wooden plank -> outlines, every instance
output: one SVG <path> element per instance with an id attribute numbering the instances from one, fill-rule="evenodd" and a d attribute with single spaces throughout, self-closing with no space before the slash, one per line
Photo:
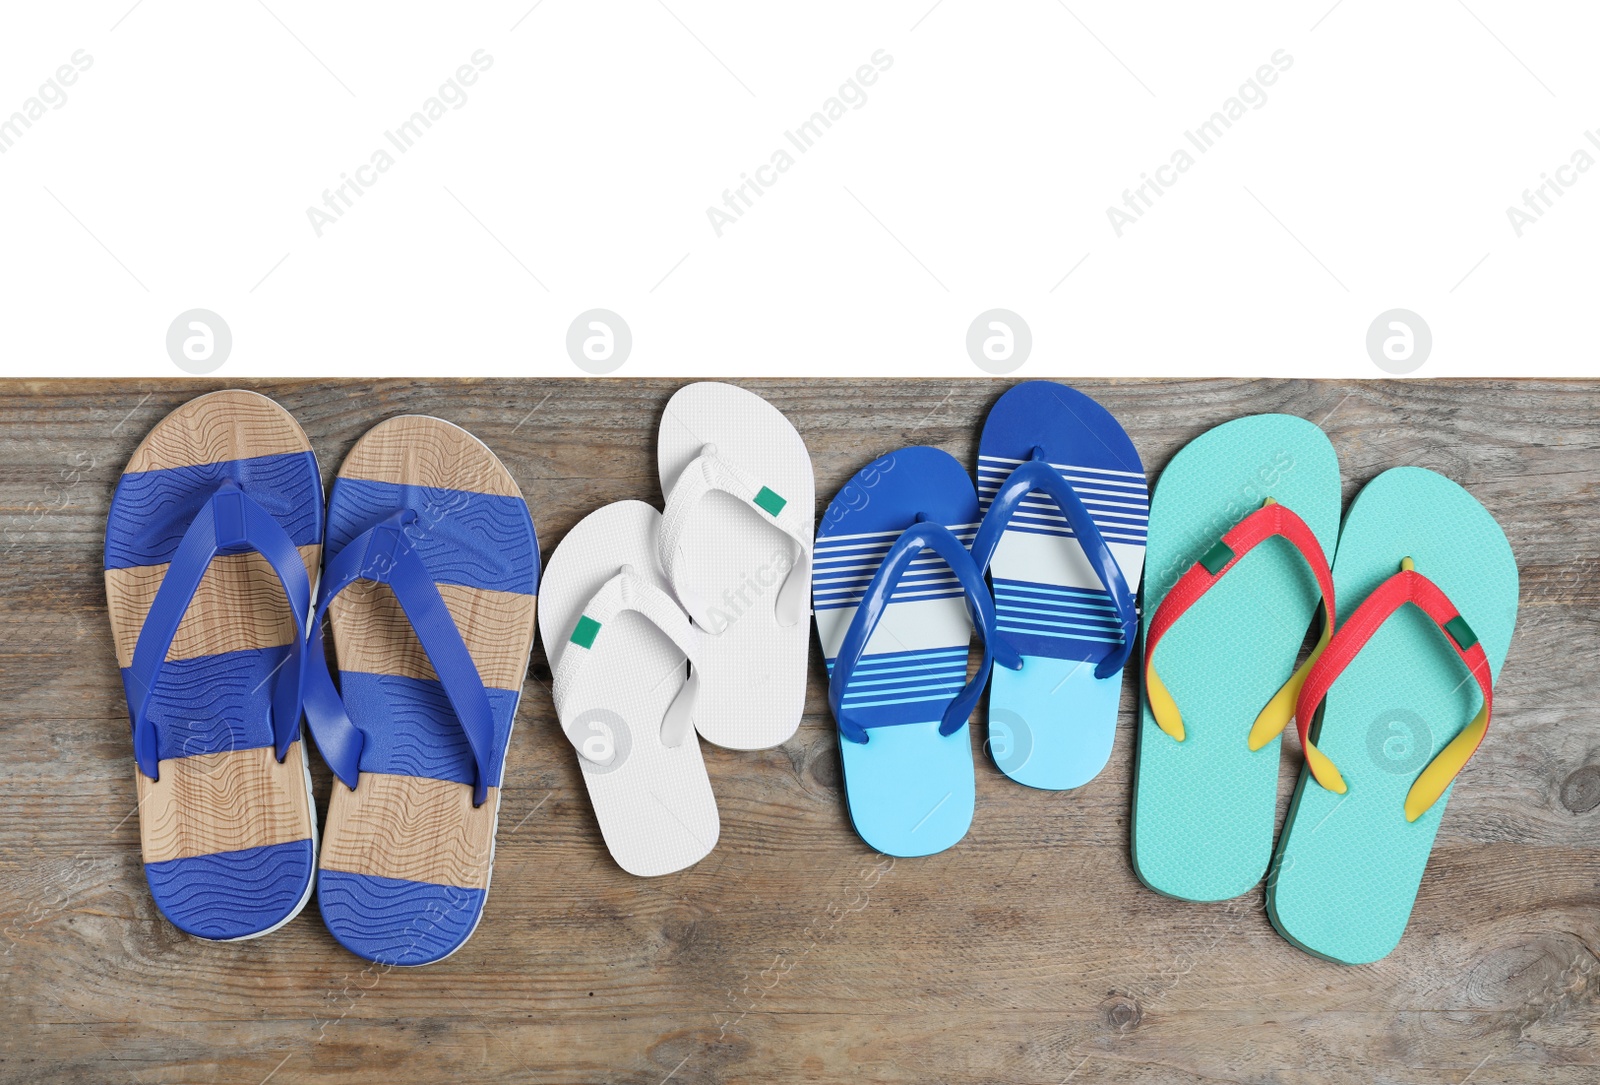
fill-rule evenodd
<path id="1" fill-rule="evenodd" d="M 1497 725 L 1452 797 L 1407 936 L 1391 958 L 1359 969 L 1317 961 L 1282 941 L 1264 915 L 1261 892 L 1206 907 L 1165 900 L 1140 886 L 1127 860 L 1134 685 L 1128 680 L 1112 762 L 1091 785 L 1063 795 L 1021 789 L 978 756 L 978 814 L 967 840 L 943 855 L 886 864 L 854 836 L 843 807 L 836 745 L 815 649 L 802 729 L 782 748 L 754 753 L 705 750 L 723 821 L 718 848 L 695 868 L 663 879 L 632 879 L 606 857 L 574 758 L 549 706 L 547 665 L 536 648 L 508 761 L 489 906 L 473 941 L 445 962 L 417 970 L 382 969 L 345 954 L 311 908 L 277 934 L 248 943 L 212 945 L 182 936 L 156 914 L 143 881 L 127 720 L 98 563 L 107 501 L 127 458 L 158 417 L 217 382 L 0 382 L 0 767 L 9 799 L 0 810 L 0 940 L 6 948 L 0 1079 L 36 1081 L 536 1081 L 1242 1082 L 1593 1083 L 1600 1064 L 1600 731 L 1596 731 L 1600 595 L 1600 384 L 1578 381 L 1084 381 L 1075 382 L 1124 421 L 1153 476 L 1190 437 L 1238 414 L 1286 410 L 1324 425 L 1341 457 L 1347 499 L 1380 470 L 1410 462 L 1445 472 L 1472 490 L 1506 527 L 1523 573 L 1522 617 L 1497 692 Z M 653 429 L 677 381 L 437 381 L 250 383 L 288 408 L 306 429 L 327 478 L 366 428 L 397 413 L 431 414 L 462 424 L 495 450 L 530 503 L 545 555 L 588 510 L 623 497 L 658 502 Z M 970 465 L 983 415 L 1008 381 L 745 381 L 792 417 L 815 458 L 820 507 L 861 463 L 904 443 L 939 444 Z M 1292 738 L 1279 777 L 1284 805 L 1299 767 Z M 312 757 L 318 809 L 328 810 L 331 781 Z"/>

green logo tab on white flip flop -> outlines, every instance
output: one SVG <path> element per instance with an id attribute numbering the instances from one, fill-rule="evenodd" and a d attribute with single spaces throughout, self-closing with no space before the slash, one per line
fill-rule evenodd
<path id="1" fill-rule="evenodd" d="M 591 648 L 601 628 L 601 624 L 584 614 L 579 620 L 570 638 L 571 642 L 587 649 Z"/>
<path id="2" fill-rule="evenodd" d="M 775 519 L 787 504 L 787 500 L 764 485 L 754 498 L 752 502 Z"/>

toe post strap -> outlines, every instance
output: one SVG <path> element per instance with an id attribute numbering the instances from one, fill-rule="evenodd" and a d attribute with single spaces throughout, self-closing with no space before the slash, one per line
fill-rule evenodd
<path id="1" fill-rule="evenodd" d="M 671 585 L 700 628 L 718 633 L 709 604 L 692 596 L 683 571 L 686 538 L 701 499 L 715 490 L 730 495 L 746 504 L 761 519 L 789 537 L 795 553 L 773 604 L 779 624 L 789 628 L 806 618 L 811 571 L 812 541 L 809 536 L 810 510 L 803 508 L 719 454 L 716 445 L 708 443 L 681 473 L 666 501 L 658 538 L 659 558 Z"/>
<path id="2" fill-rule="evenodd" d="M 1246 738 L 1251 750 L 1259 750 L 1276 738 L 1292 717 L 1304 682 L 1328 643 L 1331 631 L 1336 625 L 1335 594 L 1331 570 L 1319 541 L 1304 520 L 1285 506 L 1268 497 L 1262 507 L 1231 528 L 1186 571 L 1160 601 L 1145 637 L 1144 663 L 1146 700 L 1159 728 L 1177 741 L 1184 742 L 1185 732 L 1181 710 L 1157 672 L 1153 659 L 1158 645 L 1170 628 L 1253 549 L 1271 537 L 1282 537 L 1296 549 L 1315 577 L 1321 593 L 1324 632 L 1309 658 L 1266 703 Z"/>
<path id="3" fill-rule="evenodd" d="M 1405 558 L 1398 571 L 1370 594 L 1336 633 L 1311 670 L 1298 696 L 1296 717 L 1309 768 L 1318 785 L 1343 795 L 1349 787 L 1333 762 L 1313 744 L 1309 734 L 1311 722 L 1320 709 L 1331 687 L 1384 623 L 1395 612 L 1407 603 L 1418 607 L 1434 622 L 1477 684 L 1482 695 L 1482 706 L 1465 727 L 1438 753 L 1413 782 L 1403 805 L 1407 822 L 1415 821 L 1436 804 L 1486 736 L 1493 709 L 1493 676 L 1489 661 L 1474 631 L 1443 590 L 1416 569 L 1410 558 Z"/>
<path id="4" fill-rule="evenodd" d="M 358 784 L 364 736 L 352 721 L 332 680 L 322 629 L 323 619 L 335 597 L 360 579 L 388 585 L 420 642 L 468 741 L 475 763 L 474 806 L 482 806 L 500 761 L 493 710 L 476 665 L 430 571 L 410 543 L 410 533 L 416 530 L 417 514 L 411 509 L 396 511 L 355 537 L 327 562 L 303 660 L 306 718 L 322 755 L 339 779 L 353 790 Z"/>
<path id="5" fill-rule="evenodd" d="M 964 544 L 950 530 L 921 516 L 893 543 L 872 578 L 846 632 L 830 673 L 829 702 L 843 739 L 863 745 L 869 741 L 868 729 L 855 720 L 844 706 L 844 696 L 852 676 L 891 601 L 896 586 L 924 550 L 931 550 L 951 568 L 960 586 L 972 625 L 983 641 L 983 657 L 976 675 L 957 693 L 944 712 L 938 732 L 946 738 L 965 725 L 996 663 L 1011 670 L 1020 670 L 1024 663 L 1014 647 L 998 632 L 994 602 L 981 572 Z"/>
<path id="6" fill-rule="evenodd" d="M 302 701 L 302 643 L 310 607 L 311 585 L 298 548 L 275 518 L 230 479 L 224 479 L 195 515 L 173 555 L 138 636 L 132 662 L 124 675 L 138 769 L 151 780 L 159 779 L 159 736 L 151 713 L 153 694 L 182 621 L 212 561 L 217 557 L 254 552 L 264 557 L 276 575 L 290 605 L 296 632 L 289 646 L 288 658 L 272 679 L 271 721 L 276 759 L 282 763 L 290 746 L 299 736 Z"/>
<path id="7" fill-rule="evenodd" d="M 980 571 L 987 571 L 1009 524 L 1030 493 L 1042 492 L 1054 500 L 1093 567 L 1116 612 L 1122 639 L 1096 664 L 1095 677 L 1102 680 L 1120 672 L 1131 655 L 1137 635 L 1138 617 L 1134 594 L 1123 575 L 1117 559 L 1073 486 L 1048 460 L 1042 447 L 1034 446 L 1030 459 L 1017 466 L 997 489 L 972 544 L 972 558 Z"/>
<path id="8" fill-rule="evenodd" d="M 662 632 L 692 664 L 690 674 L 664 715 L 660 730 L 662 744 L 670 749 L 680 746 L 693 731 L 693 709 L 699 687 L 701 643 L 688 617 L 669 596 L 626 564 L 597 591 L 584 607 L 562 651 L 552 677 L 552 700 L 560 718 L 565 719 L 575 683 L 589 662 L 606 627 L 625 611 L 640 614 Z M 581 756 L 589 756 L 581 744 L 574 742 Z"/>

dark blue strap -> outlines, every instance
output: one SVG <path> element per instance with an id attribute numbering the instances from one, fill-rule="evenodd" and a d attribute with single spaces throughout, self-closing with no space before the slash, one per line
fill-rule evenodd
<path id="1" fill-rule="evenodd" d="M 1100 680 L 1121 671 L 1134 647 L 1138 624 L 1138 618 L 1133 595 L 1110 548 L 1072 486 L 1046 459 L 1042 448 L 1035 446 L 1030 460 L 1018 466 L 998 489 L 975 537 L 971 554 L 980 571 L 986 572 L 1007 526 L 1029 493 L 1037 491 L 1049 495 L 1064 514 L 1086 556 L 1093 565 L 1117 612 L 1123 640 L 1096 666 L 1095 677 Z"/>
<path id="2" fill-rule="evenodd" d="M 159 779 L 159 737 L 149 712 L 152 696 L 181 622 L 212 560 L 219 555 L 258 552 L 267 560 L 282 584 L 296 622 L 296 634 L 290 644 L 288 656 L 276 676 L 271 705 L 271 724 L 277 758 L 281 763 L 299 732 L 301 708 L 300 657 L 311 593 L 310 583 L 298 549 L 274 517 L 242 491 L 232 479 L 225 479 L 195 515 L 169 562 L 168 567 L 139 634 L 125 686 L 130 693 L 130 709 L 136 760 L 141 771 L 152 780 Z"/>
<path id="3" fill-rule="evenodd" d="M 494 764 L 495 723 L 490 702 L 476 666 L 429 570 L 407 541 L 406 532 L 417 517 L 409 508 L 395 513 L 354 538 L 327 562 L 305 657 L 305 713 L 321 754 L 341 781 L 354 790 L 358 783 L 363 736 L 350 719 L 331 677 L 322 630 L 323 618 L 334 596 L 359 579 L 388 584 L 414 630 L 465 733 L 475 761 L 474 806 L 485 802 Z"/>
<path id="4" fill-rule="evenodd" d="M 919 513 L 918 520 L 895 541 L 875 573 L 845 635 L 830 675 L 829 701 L 842 736 L 858 744 L 868 742 L 867 730 L 846 715 L 842 702 L 846 687 L 889 603 L 896 585 L 924 549 L 932 549 L 949 565 L 961 585 L 972 624 L 982 638 L 985 653 L 977 673 L 946 708 L 939 730 L 941 735 L 950 736 L 967 721 L 989 677 L 992 664 L 997 661 L 1009 669 L 1021 669 L 1022 660 L 1015 650 L 997 632 L 994 604 L 982 574 L 959 539 L 941 525 L 924 520 Z"/>

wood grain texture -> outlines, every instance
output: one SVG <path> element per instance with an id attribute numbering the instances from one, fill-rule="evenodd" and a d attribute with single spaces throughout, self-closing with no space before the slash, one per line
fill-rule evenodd
<path id="1" fill-rule="evenodd" d="M 225 389 L 199 397 L 178 407 L 153 430 L 128 459 L 127 473 L 206 464 L 245 458 L 311 451 L 310 444 L 301 428 L 271 398 L 242 389 Z"/>
<path id="2" fill-rule="evenodd" d="M 270 746 L 160 761 L 158 782 L 135 772 L 140 818 L 141 848 L 144 862 L 151 863 L 308 839 L 312 836 L 312 815 L 307 794 L 304 744 L 295 741 L 280 764 Z"/>
<path id="3" fill-rule="evenodd" d="M 292 415 L 269 397 L 249 390 L 227 389 L 191 397 L 157 420 L 129 456 L 124 474 L 313 450 L 309 440 Z M 175 636 L 166 659 L 179 660 L 236 650 L 275 647 L 290 643 L 297 634 L 292 612 L 277 576 L 263 556 L 253 553 L 218 557 L 208 567 Z M 130 666 L 137 638 L 167 570 L 167 562 L 155 565 L 105 570 L 105 587 L 119 667 Z M 313 586 L 321 557 L 320 544 L 298 547 Z"/>
<path id="4" fill-rule="evenodd" d="M 465 430 L 435 418 L 423 416 L 402 416 L 377 424 L 354 447 L 340 466 L 340 476 L 399 484 L 522 497 L 515 481 L 484 445 Z"/>
<path id="5" fill-rule="evenodd" d="M 360 580 L 335 597 L 329 607 L 340 669 L 432 680 L 438 678 L 429 659 L 389 585 Z M 521 689 L 534 636 L 536 596 L 440 583 L 438 589 L 486 686 L 501 689 Z"/>
<path id="6" fill-rule="evenodd" d="M 474 889 L 488 888 L 500 789 L 491 787 L 485 804 L 474 809 L 470 785 L 412 776 L 363 773 L 355 791 L 338 784 L 332 788 L 320 868 Z"/>
<path id="7" fill-rule="evenodd" d="M 220 946 L 181 936 L 155 912 L 141 872 L 127 723 L 98 570 L 102 530 L 114 480 L 144 429 L 207 382 L 0 382 L 0 775 L 0 935 L 6 946 L 0 1080 L 28 1082 L 426 1082 L 450 1080 L 640 1084 L 752 1082 L 1142 1083 L 1590 1085 L 1600 1076 L 1600 680 L 1600 384 L 1580 381 L 1070 381 L 1113 411 L 1128 429 L 1153 479 L 1183 442 L 1247 412 L 1286 411 L 1324 425 L 1341 457 L 1346 501 L 1382 469 L 1409 462 L 1447 473 L 1484 502 L 1506 529 L 1522 570 L 1521 619 L 1496 692 L 1496 726 L 1455 787 L 1405 941 L 1383 962 L 1354 969 L 1317 960 L 1287 945 L 1266 920 L 1260 889 L 1226 905 L 1187 905 L 1141 887 L 1127 858 L 1136 688 L 1128 677 L 1112 761 L 1093 783 L 1056 795 L 1014 785 L 977 749 L 977 816 L 966 840 L 941 856 L 891 862 L 874 857 L 849 828 L 822 665 L 814 649 L 803 725 L 784 747 L 750 754 L 704 748 L 723 823 L 718 848 L 695 868 L 662 879 L 633 879 L 610 862 L 591 816 L 580 771 L 551 711 L 544 654 L 536 649 L 508 759 L 492 891 L 475 937 L 449 960 L 414 971 L 366 965 L 337 946 L 312 909 L 266 939 Z M 334 465 L 375 419 L 414 411 L 460 422 L 492 446 L 529 499 L 545 554 L 593 507 L 630 497 L 658 503 L 654 429 L 678 380 L 258 382 L 304 425 L 323 465 Z M 983 416 L 1010 381 L 742 381 L 791 417 L 814 455 L 819 509 L 863 462 L 908 443 L 937 444 L 971 466 Z M 1279 775 L 1284 808 L 1300 762 L 1291 736 Z M 327 809 L 329 777 L 313 757 L 319 803 Z"/>
<path id="8" fill-rule="evenodd" d="M 283 586 L 269 562 L 257 552 L 216 557 L 205 572 L 169 648 L 166 660 L 182 660 L 234 651 L 262 649 L 292 644 L 299 631 Z M 168 563 L 156 565 L 105 570 L 108 607 L 119 667 L 130 667 L 138 637 L 168 568 Z M 311 585 L 316 585 L 321 554 L 319 544 L 298 547 Z"/>

